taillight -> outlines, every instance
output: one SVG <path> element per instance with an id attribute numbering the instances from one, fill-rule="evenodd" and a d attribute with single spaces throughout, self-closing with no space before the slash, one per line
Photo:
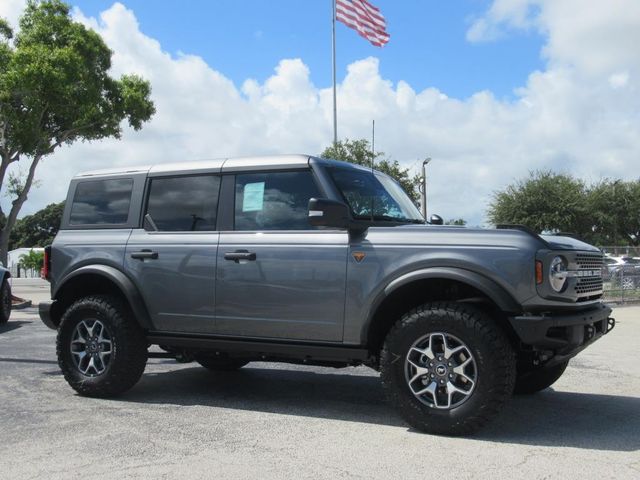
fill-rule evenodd
<path id="1" fill-rule="evenodd" d="M 48 280 L 50 279 L 51 267 L 51 246 L 46 246 L 44 250 L 44 258 L 43 267 L 41 271 L 41 278 Z"/>

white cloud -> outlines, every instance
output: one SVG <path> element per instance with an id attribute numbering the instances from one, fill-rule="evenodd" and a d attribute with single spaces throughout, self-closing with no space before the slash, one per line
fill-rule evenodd
<path id="1" fill-rule="evenodd" d="M 592 2 L 588 9 L 573 0 L 496 0 L 486 15 L 476 20 L 484 23 L 475 34 L 478 41 L 485 35 L 506 35 L 513 29 L 536 29 L 548 38 L 544 51 L 549 63 L 545 71 L 533 71 L 512 102 L 498 99 L 489 91 L 482 91 L 464 100 L 449 97 L 437 87 L 418 91 L 403 80 L 395 84 L 381 77 L 376 57 L 353 62 L 338 87 L 340 137 L 369 138 L 372 118 L 376 120 L 376 146 L 407 166 L 417 166 L 426 155 L 434 158 L 429 167 L 429 209 L 447 218 L 462 217 L 479 224 L 492 191 L 537 168 L 550 168 L 570 172 L 590 181 L 606 176 L 636 179 L 640 138 L 637 43 L 640 21 L 635 15 L 633 1 Z M 121 141 L 112 140 L 73 145 L 48 158 L 38 171 L 41 187 L 32 191 L 25 214 L 64 197 L 69 178 L 78 171 L 111 166 L 155 163 L 239 155 L 300 152 L 318 154 L 332 139 L 331 89 L 312 84 L 309 70 L 302 59 L 283 59 L 275 68 L 273 75 L 262 83 L 249 78 L 238 86 L 194 54 L 169 55 L 158 42 L 141 32 L 133 12 L 116 3 L 96 20 L 76 11 L 74 16 L 99 32 L 114 52 L 114 75 L 135 71 L 151 81 L 158 114 L 139 132 L 125 131 Z M 610 33 L 616 40 L 601 38 Z"/>
<path id="2" fill-rule="evenodd" d="M 17 28 L 18 24 L 18 19 L 24 8 L 25 0 L 2 0 L 2 2 L 0 5 L 0 17 L 6 19 L 10 24 L 13 28 Z"/>

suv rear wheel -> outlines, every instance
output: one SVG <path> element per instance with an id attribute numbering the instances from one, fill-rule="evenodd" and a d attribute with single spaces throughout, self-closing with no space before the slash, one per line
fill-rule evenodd
<path id="1" fill-rule="evenodd" d="M 9 320 L 12 308 L 12 295 L 11 288 L 7 280 L 4 279 L 0 288 L 0 325 L 6 324 Z"/>
<path id="2" fill-rule="evenodd" d="M 412 426 L 422 431 L 435 434 L 462 435 L 474 432 L 500 411 L 503 405 L 512 394 L 516 372 L 515 354 L 505 334 L 486 313 L 471 306 L 453 303 L 434 303 L 421 306 L 407 313 L 398 321 L 387 335 L 381 355 L 381 370 L 383 386 L 391 403 L 397 407 L 405 420 Z"/>
<path id="3" fill-rule="evenodd" d="M 56 344 L 59 365 L 69 385 L 82 395 L 93 397 L 108 397 L 117 395 L 131 389 L 140 378 L 145 368 L 147 359 L 147 344 L 143 331 L 134 320 L 128 307 L 117 297 L 105 295 L 97 295 L 79 299 L 68 308 L 62 317 Z"/>

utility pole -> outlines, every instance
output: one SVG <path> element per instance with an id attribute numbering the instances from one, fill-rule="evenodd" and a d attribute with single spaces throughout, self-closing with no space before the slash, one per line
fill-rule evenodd
<path id="1" fill-rule="evenodd" d="M 422 164 L 422 174 L 421 197 L 421 201 L 422 213 L 423 217 L 427 222 L 427 185 L 426 168 L 427 164 L 431 161 L 431 157 L 426 157 Z"/>

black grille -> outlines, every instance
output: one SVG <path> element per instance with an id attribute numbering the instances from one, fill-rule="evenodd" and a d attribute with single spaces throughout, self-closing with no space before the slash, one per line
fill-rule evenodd
<path id="1" fill-rule="evenodd" d="M 603 292 L 603 286 L 602 272 L 603 262 L 603 255 L 600 253 L 578 253 L 576 256 L 576 262 L 579 270 L 592 270 L 598 272 L 598 276 L 580 277 L 575 287 L 575 290 L 578 296 L 590 295 Z"/>

